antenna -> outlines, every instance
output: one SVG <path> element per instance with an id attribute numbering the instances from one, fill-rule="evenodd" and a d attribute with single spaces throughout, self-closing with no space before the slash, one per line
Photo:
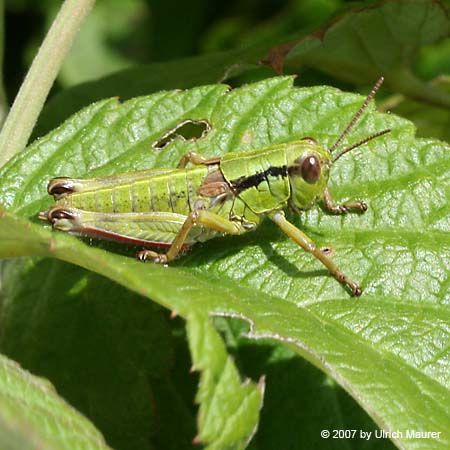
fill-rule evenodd
<path id="1" fill-rule="evenodd" d="M 381 131 L 367 137 L 340 152 L 334 159 L 333 157 L 332 163 L 335 163 L 340 157 L 354 149 L 378 137 L 386 134 L 392 131 L 391 129 L 386 129 Z"/>
<path id="2" fill-rule="evenodd" d="M 369 93 L 360 109 L 356 112 L 352 119 L 346 128 L 335 143 L 329 150 L 331 154 L 340 144 L 341 144 L 343 140 L 348 134 L 354 126 L 361 116 L 367 107 L 370 101 L 371 101 L 382 84 L 384 80 L 384 77 L 380 77 L 375 84 L 370 93 Z M 361 145 L 366 142 L 362 142 L 358 144 Z M 371 139 L 378 136 L 374 135 Z"/>

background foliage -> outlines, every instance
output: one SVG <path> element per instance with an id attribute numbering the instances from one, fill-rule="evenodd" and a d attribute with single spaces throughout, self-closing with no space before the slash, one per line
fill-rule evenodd
<path id="1" fill-rule="evenodd" d="M 321 429 L 399 430 L 442 431 L 450 429 L 449 403 L 449 231 L 450 161 L 448 144 L 430 138 L 448 139 L 450 28 L 446 3 L 421 0 L 351 3 L 336 0 L 260 2 L 104 0 L 94 7 L 69 54 L 34 131 L 35 143 L 1 170 L 0 203 L 9 210 L 0 219 L 0 257 L 22 256 L 1 262 L 0 351 L 35 374 L 50 379 L 61 396 L 92 421 L 93 425 L 68 406 L 43 381 L 35 379 L 4 358 L 0 371 L 0 441 L 5 448 L 107 448 L 96 427 L 113 449 L 182 449 L 209 443 L 211 448 L 242 448 L 253 431 L 265 388 L 259 426 L 249 448 L 393 448 L 389 439 L 322 440 Z M 389 125 L 392 135 L 341 161 L 331 180 L 336 198 L 367 197 L 371 209 L 364 217 L 339 219 L 314 210 L 297 222 L 321 244 L 333 244 L 337 261 L 365 283 L 366 294 L 355 301 L 312 260 L 300 253 L 270 223 L 251 236 L 213 241 L 198 248 L 168 269 L 138 264 L 129 257 L 133 250 L 107 244 L 91 246 L 68 236 L 54 235 L 35 220 L 36 213 L 50 203 L 45 193 L 45 180 L 56 175 L 99 175 L 153 166 L 172 166 L 192 145 L 206 155 L 246 148 L 242 135 L 248 130 L 256 130 L 250 146 L 258 147 L 308 134 L 329 146 L 361 103 L 361 97 L 325 88 L 292 89 L 289 77 L 269 80 L 227 93 L 220 81 L 236 87 L 277 75 L 280 71 L 300 74 L 295 83 L 302 86 L 328 84 L 350 91 L 366 91 L 376 77 L 383 73 L 387 80 L 377 102 L 381 110 L 395 111 L 416 123 L 418 139 L 410 122 L 371 111 L 351 137 L 352 141 Z M 13 99 L 30 60 L 61 2 L 22 1 L 6 1 L 5 91 Z M 211 119 L 214 132 L 192 144 L 178 139 L 156 155 L 148 148 L 160 134 L 187 116 Z M 68 116 L 97 100 L 118 95 L 123 100 L 164 90 L 205 85 L 211 86 L 179 93 L 159 94 L 118 104 L 115 99 L 95 103 L 51 133 Z M 447 448 L 450 437 L 444 433 L 439 441 L 395 439 L 401 448 Z M 46 412 L 43 424 L 30 419 Z M 172 319 L 162 305 L 182 316 Z"/>

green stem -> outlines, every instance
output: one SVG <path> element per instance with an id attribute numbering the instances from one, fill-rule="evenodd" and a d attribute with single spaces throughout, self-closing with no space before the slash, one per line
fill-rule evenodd
<path id="1" fill-rule="evenodd" d="M 4 45 L 4 0 L 0 0 L 0 129 L 4 121 L 8 111 L 8 104 L 6 94 L 4 87 L 3 73 Z"/>
<path id="2" fill-rule="evenodd" d="M 0 135 L 0 167 L 6 163 L 12 156 L 24 149 L 27 143 L 51 87 L 79 29 L 83 20 L 89 12 L 96 0 L 65 0 L 38 52 L 17 95 Z"/>
<path id="3" fill-rule="evenodd" d="M 393 90 L 420 102 L 450 110 L 450 95 L 447 93 L 435 88 L 432 83 L 425 83 L 414 75 L 410 70 L 405 68 L 394 72 L 386 73 L 386 81 Z"/>

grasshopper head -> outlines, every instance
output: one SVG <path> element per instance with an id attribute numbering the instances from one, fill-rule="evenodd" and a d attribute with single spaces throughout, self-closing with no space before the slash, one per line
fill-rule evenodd
<path id="1" fill-rule="evenodd" d="M 332 162 L 332 157 L 330 152 L 321 148 L 315 140 L 311 138 L 305 138 L 300 141 L 293 143 L 288 154 L 288 173 L 291 189 L 291 205 L 296 209 L 304 210 L 309 208 L 323 197 L 328 182 L 329 172 Z"/>
<path id="2" fill-rule="evenodd" d="M 291 189 L 291 207 L 299 209 L 306 209 L 310 207 L 319 200 L 323 198 L 327 185 L 331 166 L 340 158 L 347 153 L 378 137 L 390 132 L 390 128 L 375 133 L 346 148 L 334 157 L 332 155 L 333 151 L 337 149 L 362 115 L 384 80 L 384 78 L 380 77 L 366 98 L 360 109 L 356 112 L 351 120 L 332 147 L 328 151 L 321 148 L 315 140 L 311 138 L 305 138 L 300 141 L 295 142 L 289 153 L 288 162 L 288 171 Z"/>

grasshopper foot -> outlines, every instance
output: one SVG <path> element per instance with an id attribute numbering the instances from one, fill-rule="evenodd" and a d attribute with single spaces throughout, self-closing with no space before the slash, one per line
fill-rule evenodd
<path id="1" fill-rule="evenodd" d="M 361 212 L 362 213 L 366 212 L 368 210 L 368 206 L 365 202 L 361 201 L 357 201 L 357 202 L 348 203 L 343 206 L 347 208 L 347 212 L 349 210 L 356 210 Z"/>
<path id="2" fill-rule="evenodd" d="M 334 270 L 331 270 L 331 272 L 336 279 L 342 284 L 346 286 L 350 289 L 352 297 L 353 296 L 359 297 L 362 293 L 362 290 L 360 286 L 349 278 L 341 271 L 339 269 L 335 268 Z"/>
<path id="3" fill-rule="evenodd" d="M 366 203 L 361 201 L 352 202 L 340 205 L 328 204 L 325 205 L 327 211 L 333 214 L 337 214 L 339 215 L 348 213 L 352 211 L 363 213 L 367 211 L 368 207 Z"/>
<path id="4" fill-rule="evenodd" d="M 362 294 L 362 290 L 359 286 L 355 285 L 352 289 L 352 296 L 357 296 L 357 297 L 361 295 Z"/>
<path id="5" fill-rule="evenodd" d="M 158 253 L 147 249 L 137 252 L 136 257 L 138 260 L 144 262 L 148 260 L 152 260 L 155 263 L 159 264 L 163 264 L 167 263 L 167 258 L 166 254 L 162 253 Z"/>
<path id="6" fill-rule="evenodd" d="M 324 206 L 326 211 L 333 214 L 345 214 L 353 210 L 359 212 L 363 213 L 367 211 L 368 207 L 366 203 L 361 201 L 351 202 L 345 204 L 339 205 L 335 204 L 327 188 L 324 193 Z"/>
<path id="7" fill-rule="evenodd" d="M 334 209 L 332 208 L 331 207 L 330 211 L 338 214 L 344 214 L 349 212 L 353 210 L 363 213 L 367 211 L 368 207 L 366 203 L 361 201 L 356 201 L 358 202 L 352 202 L 341 205 L 337 205 Z"/>

